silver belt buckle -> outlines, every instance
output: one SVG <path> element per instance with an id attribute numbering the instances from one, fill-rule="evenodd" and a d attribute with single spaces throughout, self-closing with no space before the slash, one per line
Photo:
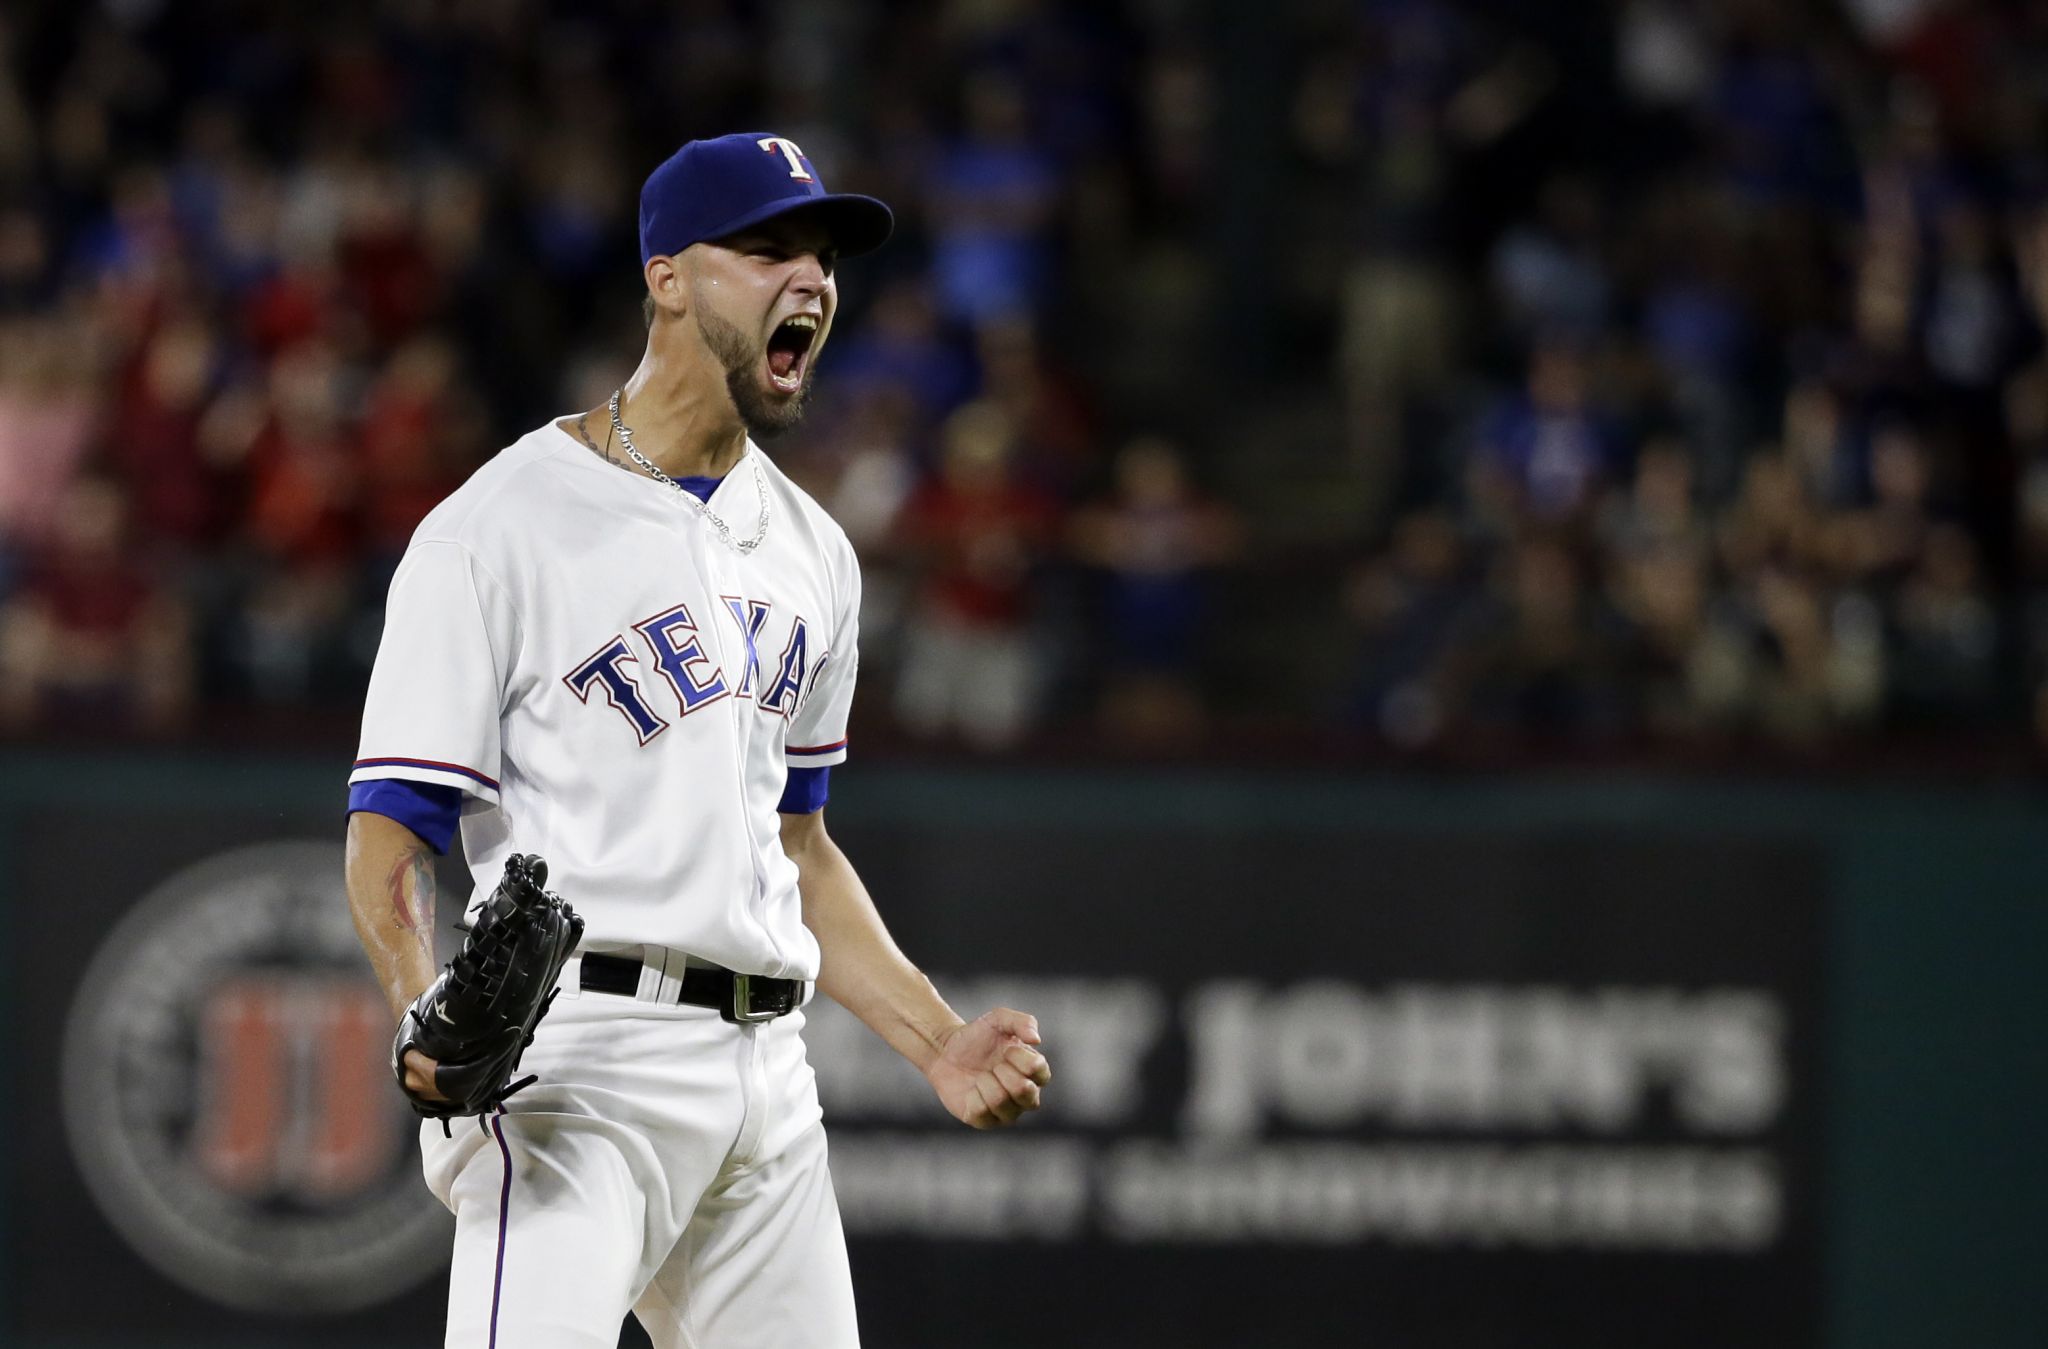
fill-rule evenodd
<path id="1" fill-rule="evenodd" d="M 757 1012 L 752 1008 L 750 975 L 735 972 L 732 977 L 732 1002 L 729 1019 L 740 1024 L 762 1023 L 774 1020 L 780 1013 L 776 1011 Z"/>

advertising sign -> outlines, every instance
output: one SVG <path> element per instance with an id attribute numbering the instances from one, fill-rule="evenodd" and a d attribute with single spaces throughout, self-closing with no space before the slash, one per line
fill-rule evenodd
<path id="1" fill-rule="evenodd" d="M 1044 1111 L 1007 1135 L 973 1135 L 942 1117 L 917 1076 L 836 1007 L 820 1006 L 808 1035 L 833 1134 L 835 1176 L 855 1250 L 865 1323 L 881 1344 L 940 1346 L 990 1287 L 1027 1287 L 1059 1301 L 1077 1344 L 1252 1346 L 1291 1342 L 1444 1346 L 1815 1344 L 1819 1336 L 1818 1008 L 1823 869 L 1795 845 L 1629 834 L 1196 836 L 1084 830 L 1057 842 L 997 826 L 966 836 L 877 830 L 847 845 L 909 947 L 963 1012 L 1004 1004 L 1037 1013 L 1056 1076 Z"/>
<path id="2" fill-rule="evenodd" d="M 974 1133 L 945 1117 L 913 1070 L 828 1000 L 812 1003 L 807 1038 L 824 1099 L 867 1342 L 882 1349 L 1039 1344 L 1048 1308 L 1076 1349 L 1376 1343 L 1448 1348 L 1817 1343 L 1819 1315 L 1819 1004 L 1824 867 L 1798 842 L 1572 828 L 1200 829 L 998 819 L 969 829 L 857 818 L 835 828 L 906 948 L 964 1013 L 1011 1005 L 1038 1015 L 1056 1076 L 1044 1111 L 1010 1132 Z M 348 925 L 334 820 L 170 809 L 91 819 L 54 811 L 19 816 L 10 844 L 13 894 L 31 915 L 13 952 L 21 1097 L 51 1104 L 13 1117 L 8 1313 L 18 1340 L 267 1334 L 309 1344 L 437 1344 L 450 1222 L 420 1184 L 413 1119 L 387 1081 L 388 1019 Z"/>
<path id="3" fill-rule="evenodd" d="M 205 1342 L 210 1335 L 266 1329 L 281 1342 L 437 1343 L 452 1220 L 421 1184 L 415 1118 L 389 1083 L 390 1018 L 353 933 L 342 885 L 342 849 L 333 821 L 262 821 L 180 812 L 122 818 L 34 817 L 13 838 L 14 886 L 32 914 L 13 951 L 24 1036 L 14 1048 L 17 1069 L 47 1110 L 15 1114 L 9 1276 L 14 1343 L 115 1335 Z"/>

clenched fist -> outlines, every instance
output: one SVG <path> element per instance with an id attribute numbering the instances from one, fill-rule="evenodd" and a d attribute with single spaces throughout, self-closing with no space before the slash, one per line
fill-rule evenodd
<path id="1" fill-rule="evenodd" d="M 947 1033 L 925 1074 L 940 1100 L 953 1115 L 973 1128 L 984 1129 L 1007 1125 L 1041 1104 L 1041 1091 L 1052 1080 L 1048 1061 L 1036 1047 L 1041 1040 L 1034 1016 L 1000 1007 Z"/>

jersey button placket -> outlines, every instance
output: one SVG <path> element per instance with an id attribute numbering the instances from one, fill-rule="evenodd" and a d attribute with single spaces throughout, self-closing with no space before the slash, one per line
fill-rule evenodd
<path id="1" fill-rule="evenodd" d="M 738 595 L 744 601 L 753 598 L 748 585 L 749 568 L 720 543 L 706 525 L 695 535 L 700 552 L 696 560 L 701 574 L 710 583 L 715 596 Z M 737 698 L 727 700 L 734 730 L 735 770 L 738 788 L 744 801 L 749 779 L 749 759 L 756 734 L 761 730 L 756 720 Z M 706 625 L 729 683 L 736 687 L 744 680 L 732 660 L 734 634 L 726 620 L 727 611 L 722 599 L 718 601 L 718 612 Z M 746 907 L 758 923 L 768 887 L 758 848 L 749 839 L 754 886 Z M 761 696 L 761 672 L 754 672 L 753 697 Z M 740 656 L 745 660 L 745 643 L 740 643 Z M 761 924 L 765 936 L 768 929 Z"/>

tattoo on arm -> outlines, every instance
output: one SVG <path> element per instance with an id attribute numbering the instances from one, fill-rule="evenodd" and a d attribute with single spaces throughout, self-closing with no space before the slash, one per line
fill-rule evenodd
<path id="1" fill-rule="evenodd" d="M 395 862 L 387 879 L 387 890 L 393 916 L 404 929 L 416 935 L 420 934 L 428 921 L 434 892 L 434 874 L 430 858 L 424 852 L 409 852 Z"/>

